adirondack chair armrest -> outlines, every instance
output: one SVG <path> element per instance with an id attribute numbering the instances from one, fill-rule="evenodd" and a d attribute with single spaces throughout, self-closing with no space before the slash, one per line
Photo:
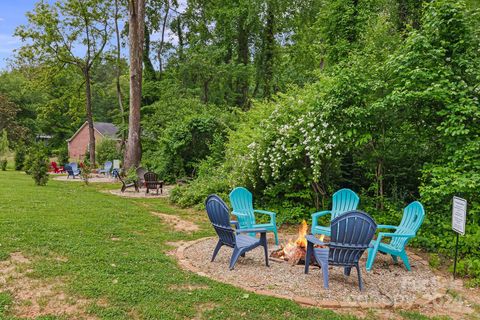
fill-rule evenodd
<path id="1" fill-rule="evenodd" d="M 254 212 L 255 213 L 257 213 L 266 214 L 270 216 L 270 221 L 271 219 L 270 223 L 277 224 L 275 223 L 276 217 L 276 213 L 268 211 L 263 210 L 259 210 L 255 209 Z"/>
<path id="2" fill-rule="evenodd" d="M 312 228 L 317 226 L 318 224 L 318 218 L 324 216 L 328 214 L 331 214 L 331 211 L 329 210 L 325 211 L 323 211 L 317 212 L 312 214 Z"/>
<path id="3" fill-rule="evenodd" d="M 380 229 L 396 229 L 394 230 L 398 229 L 398 226 L 388 225 L 377 225 L 377 230 Z"/>
<path id="4" fill-rule="evenodd" d="M 313 235 L 307 235 L 306 237 L 307 241 L 312 243 L 316 245 L 320 245 L 325 246 L 323 245 L 328 245 L 328 243 L 326 243 L 322 241 L 321 241 Z"/>
<path id="5" fill-rule="evenodd" d="M 238 229 L 239 227 L 239 222 L 234 220 L 231 220 L 230 223 L 231 225 L 236 226 L 234 227 Z"/>
<path id="6" fill-rule="evenodd" d="M 240 216 L 246 216 L 246 214 L 242 212 L 234 211 L 230 212 L 237 217 Z"/>
<path id="7" fill-rule="evenodd" d="M 400 238 L 410 238 L 415 237 L 415 234 L 402 234 L 390 233 L 380 232 L 377 237 L 376 242 L 379 243 L 381 242 L 382 238 L 388 237 L 393 238 L 395 237 Z"/>
<path id="8" fill-rule="evenodd" d="M 262 228 L 249 228 L 245 229 L 240 229 L 236 230 L 236 232 L 237 234 L 242 233 L 265 233 L 266 235 L 267 230 Z"/>

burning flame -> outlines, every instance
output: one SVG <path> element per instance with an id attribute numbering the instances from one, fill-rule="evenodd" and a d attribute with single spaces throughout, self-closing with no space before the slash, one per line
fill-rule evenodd
<path id="1" fill-rule="evenodd" d="M 308 226 L 305 220 L 303 220 L 299 228 L 298 235 L 297 240 L 296 238 L 295 244 L 300 247 L 305 248 L 307 247 L 307 241 L 305 237 L 307 233 L 308 229 Z"/>
<path id="2" fill-rule="evenodd" d="M 295 240 L 289 239 L 287 244 L 283 245 L 282 252 L 280 256 L 283 256 L 286 260 L 290 260 L 300 252 L 304 254 L 307 247 L 307 242 L 306 237 L 308 230 L 308 226 L 305 220 L 303 220 L 299 227 L 297 238 Z M 319 239 L 323 242 L 324 237 L 322 234 Z"/>
<path id="3" fill-rule="evenodd" d="M 289 257 L 294 254 L 295 251 L 297 247 L 304 248 L 308 247 L 307 246 L 307 241 L 305 237 L 307 233 L 308 229 L 308 225 L 304 219 L 299 227 L 297 239 L 294 241 L 290 238 L 288 242 L 284 247 L 283 249 L 285 257 Z"/>

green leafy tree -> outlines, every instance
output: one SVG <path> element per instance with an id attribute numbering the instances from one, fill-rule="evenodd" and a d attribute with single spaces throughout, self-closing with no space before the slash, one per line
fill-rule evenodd
<path id="1" fill-rule="evenodd" d="M 15 34 L 28 43 L 19 50 L 19 61 L 39 60 L 56 64 L 63 64 L 75 66 L 85 81 L 85 109 L 89 130 L 90 162 L 95 165 L 95 140 L 93 124 L 91 74 L 93 65 L 101 58 L 104 49 L 110 37 L 109 19 L 111 15 L 109 2 L 104 0 L 66 0 L 55 2 L 51 5 L 43 1 L 36 4 L 34 11 L 27 14 L 28 24 L 18 27 Z"/>

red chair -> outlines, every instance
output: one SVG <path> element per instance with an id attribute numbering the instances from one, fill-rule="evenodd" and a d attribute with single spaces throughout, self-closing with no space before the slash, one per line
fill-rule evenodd
<path id="1" fill-rule="evenodd" d="M 55 173 L 62 173 L 66 171 L 64 169 L 63 166 L 58 167 L 57 163 L 55 162 L 51 162 L 51 165 L 53 169 L 54 174 Z"/>

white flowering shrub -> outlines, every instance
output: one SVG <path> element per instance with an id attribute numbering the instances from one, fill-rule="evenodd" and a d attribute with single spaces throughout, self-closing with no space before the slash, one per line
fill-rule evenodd
<path id="1" fill-rule="evenodd" d="M 231 153 L 232 170 L 231 175 L 233 183 L 240 184 L 250 184 L 254 186 L 259 183 L 266 184 L 285 183 L 289 185 L 302 184 L 308 187 L 312 181 L 318 181 L 322 179 L 323 168 L 332 164 L 332 159 L 340 155 L 343 139 L 340 133 L 333 124 L 329 123 L 330 112 L 314 99 L 303 99 L 298 96 L 310 91 L 302 89 L 299 94 L 289 97 L 283 96 L 273 103 L 257 105 L 253 108 L 264 108 L 271 111 L 269 116 L 265 120 L 258 123 L 256 128 L 250 128 L 258 132 L 251 135 L 252 141 L 245 141 L 247 147 L 242 149 L 243 154 Z M 235 138 L 245 132 L 240 129 L 232 135 L 230 145 L 238 142 Z"/>

